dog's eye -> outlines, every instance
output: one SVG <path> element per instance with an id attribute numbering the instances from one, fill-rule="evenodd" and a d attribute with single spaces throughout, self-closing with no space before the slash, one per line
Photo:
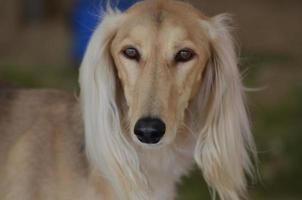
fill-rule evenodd
<path id="1" fill-rule="evenodd" d="M 193 50 L 186 48 L 181 50 L 176 54 L 175 59 L 175 61 L 178 62 L 186 62 L 191 60 L 195 55 L 195 52 L 194 54 Z"/>
<path id="2" fill-rule="evenodd" d="M 123 50 L 123 55 L 128 58 L 134 60 L 139 61 L 140 59 L 140 55 L 138 51 L 138 50 L 133 47 L 130 47 Z"/>

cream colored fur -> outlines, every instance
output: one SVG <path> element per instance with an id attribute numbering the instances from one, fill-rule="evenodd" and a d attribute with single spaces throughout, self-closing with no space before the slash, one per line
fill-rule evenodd
<path id="1" fill-rule="evenodd" d="M 238 61 L 228 23 L 229 19 L 228 15 L 219 15 L 213 18 L 208 18 L 192 7 L 184 3 L 170 0 L 165 1 L 147 0 L 137 4 L 124 13 L 109 9 L 94 33 L 87 49 L 80 71 L 80 103 L 66 94 L 54 91 L 0 90 L 0 125 L 1 129 L 0 154 L 0 199 L 7 200 L 47 199 L 132 200 L 171 200 L 177 197 L 176 185 L 182 176 L 189 173 L 195 162 L 199 166 L 207 183 L 222 200 L 239 200 L 247 197 L 247 187 L 246 175 L 253 175 L 253 169 L 250 157 L 254 155 L 255 149 L 244 102 L 244 94 L 239 71 L 237 65 Z M 160 143 L 155 145 L 148 145 L 140 143 L 133 134 L 133 124 L 143 115 L 155 115 L 162 118 L 167 125 L 166 133 Z M 197 53 L 193 60 L 187 63 L 175 64 L 172 60 L 178 48 L 190 47 Z M 136 45 L 142 54 L 142 62 L 129 61 L 121 55 L 121 49 L 130 44 Z"/>

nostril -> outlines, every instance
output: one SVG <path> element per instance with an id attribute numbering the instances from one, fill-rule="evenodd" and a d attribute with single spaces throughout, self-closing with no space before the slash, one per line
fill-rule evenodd
<path id="1" fill-rule="evenodd" d="M 147 118 L 143 118 L 139 119 L 135 125 L 134 130 L 134 132 L 137 137 L 141 142 L 146 143 L 158 143 L 164 134 L 166 129 L 165 125 L 163 121 L 157 118 L 145 117 Z"/>

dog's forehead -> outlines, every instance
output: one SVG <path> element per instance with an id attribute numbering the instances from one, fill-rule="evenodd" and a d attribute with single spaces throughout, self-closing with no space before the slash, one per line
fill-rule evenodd
<path id="1" fill-rule="evenodd" d="M 199 42 L 196 40 L 200 40 L 200 36 L 204 36 L 203 31 L 201 27 L 201 20 L 208 19 L 201 12 L 190 5 L 182 2 L 174 1 L 166 0 L 168 1 L 144 1 L 136 4 L 126 11 L 127 20 L 126 21 L 123 28 L 125 37 L 129 36 L 138 40 L 139 37 L 143 41 L 147 39 L 150 40 L 155 40 L 159 41 L 160 38 L 165 41 L 165 44 L 167 44 L 168 40 L 172 42 L 172 40 L 177 41 L 186 40 L 190 40 L 194 42 Z"/>
<path id="2" fill-rule="evenodd" d="M 156 24 L 152 19 L 148 19 L 150 20 L 140 20 L 133 24 L 129 26 L 131 28 L 126 29 L 122 29 L 124 30 L 124 34 L 123 34 L 125 38 L 130 38 L 138 43 L 144 43 L 153 40 L 159 41 L 162 40 L 166 43 L 173 40 L 180 41 L 185 40 L 189 40 L 190 36 L 192 35 L 189 29 L 185 26 L 180 23 L 176 23 L 171 20 L 172 19 L 167 19 L 161 23 L 161 25 Z"/>
<path id="3" fill-rule="evenodd" d="M 195 18 L 191 19 L 188 23 L 188 19 L 184 19 L 166 10 L 159 10 L 150 12 L 144 13 L 139 12 L 134 14 L 129 15 L 122 28 L 120 29 L 121 31 L 120 35 L 124 38 L 131 38 L 139 43 L 145 43 L 152 40 L 160 41 L 161 40 L 165 41 L 166 44 L 173 41 L 178 41 L 189 40 L 193 41 L 197 34 L 199 36 L 202 28 L 198 28 L 200 20 Z"/>

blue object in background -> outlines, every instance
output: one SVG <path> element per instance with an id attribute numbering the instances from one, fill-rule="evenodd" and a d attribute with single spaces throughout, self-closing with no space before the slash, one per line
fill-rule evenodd
<path id="1" fill-rule="evenodd" d="M 102 14 L 100 9 L 106 7 L 108 1 L 104 0 L 77 0 L 75 5 L 73 14 L 72 18 L 73 46 L 73 52 L 72 52 L 75 63 L 80 63 L 82 59 L 84 54 L 90 37 L 96 26 L 99 22 L 101 20 L 100 17 Z M 111 1 L 111 6 L 116 7 L 122 11 L 126 10 L 138 0 L 117 0 L 117 4 Z"/>

